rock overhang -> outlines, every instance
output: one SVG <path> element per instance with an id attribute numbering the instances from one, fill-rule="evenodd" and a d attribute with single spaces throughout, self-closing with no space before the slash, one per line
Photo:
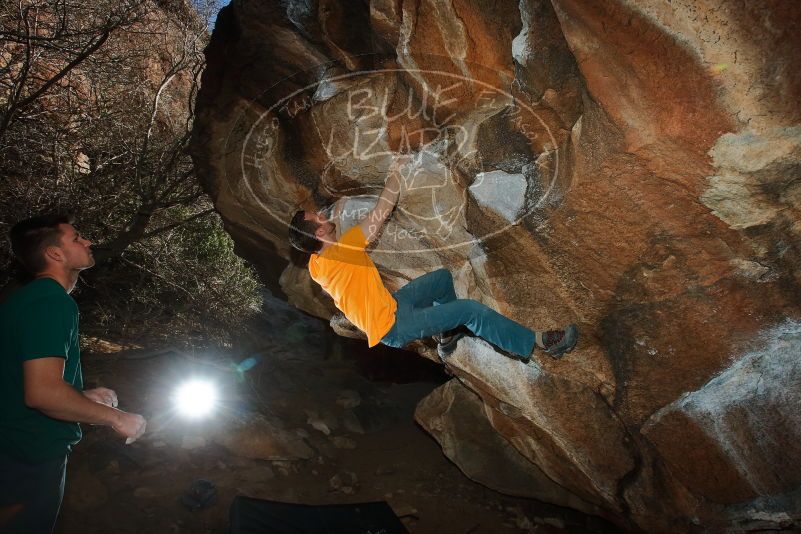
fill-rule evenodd
<path id="1" fill-rule="evenodd" d="M 233 236 L 256 263 L 287 260 L 286 223 L 297 206 L 321 207 L 351 193 L 375 193 L 392 158 L 402 152 L 416 155 L 409 189 L 372 255 L 391 289 L 442 265 L 453 271 L 459 295 L 477 299 L 534 328 L 549 328 L 574 320 L 583 328 L 582 346 L 558 364 L 538 357 L 537 373 L 466 343 L 467 353 L 449 363 L 461 381 L 479 395 L 492 428 L 539 471 L 584 502 L 595 503 L 610 516 L 649 529 L 700 524 L 712 528 L 778 513 L 767 497 L 788 487 L 761 486 L 756 490 L 742 477 L 730 450 L 678 423 L 666 434 L 686 437 L 719 461 L 714 480 L 727 480 L 733 495 L 752 500 L 753 507 L 705 503 L 710 494 L 685 474 L 693 462 L 676 440 L 654 430 L 654 416 L 733 366 L 755 339 L 799 315 L 799 216 L 797 131 L 801 110 L 787 104 L 801 93 L 798 58 L 788 53 L 799 37 L 789 31 L 799 20 L 798 9 L 777 4 L 759 13 L 727 3 L 719 8 L 606 0 L 589 5 L 572 0 L 510 2 L 489 10 L 481 1 L 448 2 L 296 3 L 232 4 L 208 54 L 225 54 L 225 64 L 211 62 L 204 79 L 194 144 L 198 170 Z M 334 309 L 300 266 L 289 265 L 280 285 L 294 304 L 327 319 Z M 786 436 L 770 423 L 763 428 L 779 451 Z M 304 94 L 282 108 L 273 106 L 291 93 Z M 258 136 L 259 124 L 274 126 L 272 138 Z M 754 398 L 755 405 L 771 406 L 765 391 Z M 260 243 L 275 251 L 260 258 Z M 537 402 L 525 400 L 538 387 Z M 755 427 L 734 422 L 742 432 Z M 799 517 L 787 504 L 786 517 Z"/>

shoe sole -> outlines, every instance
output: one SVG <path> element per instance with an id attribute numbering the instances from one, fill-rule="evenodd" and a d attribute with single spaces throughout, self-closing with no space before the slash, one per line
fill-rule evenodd
<path id="1" fill-rule="evenodd" d="M 465 336 L 461 333 L 456 333 L 446 344 L 438 343 L 437 348 L 437 352 L 441 360 L 445 360 L 448 356 L 454 352 L 457 346 L 459 340 Z"/>
<path id="2" fill-rule="evenodd" d="M 575 324 L 570 324 L 566 329 L 565 339 L 571 343 L 563 348 L 552 353 L 547 351 L 545 351 L 548 355 L 555 359 L 560 359 L 563 355 L 572 351 L 576 347 L 579 336 L 579 332 Z"/>

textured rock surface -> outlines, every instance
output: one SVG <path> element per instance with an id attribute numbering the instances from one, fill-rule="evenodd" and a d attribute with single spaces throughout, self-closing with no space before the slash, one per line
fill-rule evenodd
<path id="1" fill-rule="evenodd" d="M 417 421 L 442 444 L 444 453 L 469 476 L 477 481 L 511 495 L 530 497 L 549 502 L 558 502 L 587 513 L 603 514 L 603 509 L 584 501 L 549 478 L 546 474 L 535 467 L 498 433 L 490 418 L 497 418 L 498 414 L 488 417 L 485 411 L 493 409 L 483 403 L 479 397 L 462 386 L 458 380 L 451 380 L 426 398 L 418 405 L 415 415 Z"/>
<path id="2" fill-rule="evenodd" d="M 480 340 L 464 340 L 447 364 L 458 379 L 423 403 L 417 416 L 469 476 L 499 487 L 509 483 L 490 476 L 506 461 L 529 463 L 529 477 L 554 483 L 529 493 L 654 531 L 786 528 L 801 521 L 801 451 L 797 448 L 801 394 L 798 371 L 801 282 L 801 55 L 801 6 L 797 2 L 574 0 L 488 2 L 480 0 L 234 2 L 218 17 L 198 105 L 194 150 L 198 169 L 240 250 L 269 274 L 283 269 L 280 285 L 291 304 L 328 320 L 334 312 L 330 301 L 290 259 L 285 226 L 297 206 L 321 208 L 344 196 L 375 194 L 395 153 L 412 153 L 399 206 L 372 253 L 390 289 L 443 265 L 453 272 L 459 296 L 478 299 L 533 328 L 546 329 L 574 320 L 583 331 L 581 343 L 569 358 L 556 362 L 538 355 L 528 367 L 504 357 Z M 487 440 L 487 473 L 477 472 L 476 456 L 457 444 L 471 436 Z M 469 421 L 490 425 L 496 434 L 467 432 Z M 517 450 L 518 458 L 500 445 L 499 438 Z M 432 350 L 419 343 L 417 351 L 432 358 Z"/>
<path id="3" fill-rule="evenodd" d="M 301 437 L 284 429 L 278 421 L 273 421 L 261 415 L 256 415 L 232 428 L 227 428 L 214 436 L 214 441 L 227 449 L 233 454 L 248 458 L 267 460 L 285 460 L 308 459 L 313 457 L 314 453 Z"/>

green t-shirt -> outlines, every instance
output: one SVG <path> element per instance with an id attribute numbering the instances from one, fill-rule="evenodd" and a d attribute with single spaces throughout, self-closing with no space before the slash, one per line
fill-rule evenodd
<path id="1" fill-rule="evenodd" d="M 82 436 L 79 424 L 51 418 L 25 405 L 23 383 L 23 361 L 45 357 L 65 357 L 64 380 L 80 392 L 83 388 L 78 337 L 79 314 L 76 303 L 59 283 L 49 277 L 35 280 L 12 293 L 5 302 L 0 303 L 0 450 L 20 460 L 35 463 L 57 458 L 70 452 L 72 447 Z"/>

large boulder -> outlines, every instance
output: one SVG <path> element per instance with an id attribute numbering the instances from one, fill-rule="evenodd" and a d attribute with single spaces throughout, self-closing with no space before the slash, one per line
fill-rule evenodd
<path id="1" fill-rule="evenodd" d="M 323 0 L 249 2 L 235 0 L 218 15 L 198 102 L 193 148 L 197 170 L 241 252 L 268 273 L 284 268 L 279 284 L 290 303 L 329 321 L 336 310 L 287 245 L 287 223 L 298 207 L 319 209 L 347 196 L 377 194 L 392 160 L 408 153 L 400 203 L 371 254 L 391 290 L 442 265 L 453 273 L 458 296 L 477 299 L 536 330 L 577 322 L 583 334 L 577 350 L 558 362 L 537 352 L 529 366 L 507 358 L 479 339 L 465 339 L 446 364 L 457 378 L 422 402 L 417 417 L 467 475 L 497 489 L 602 514 L 624 525 L 655 531 L 777 529 L 801 523 L 800 379 L 797 370 L 801 313 L 801 55 L 801 6 L 797 2 L 574 0 L 491 2 L 484 0 L 367 1 Z M 528 471 L 516 479 L 505 476 L 511 465 Z M 353 335 L 347 324 L 334 320 L 338 332 Z M 417 344 L 422 356 L 436 357 L 427 345 Z"/>
<path id="2" fill-rule="evenodd" d="M 470 477 L 479 482 L 507 494 L 534 498 L 545 501 L 558 502 L 587 513 L 604 514 L 603 508 L 583 500 L 560 484 L 549 478 L 547 474 L 536 467 L 499 433 L 492 421 L 508 417 L 501 408 L 497 411 L 482 402 L 481 398 L 454 379 L 439 388 L 419 403 L 415 414 L 416 420 L 436 439 L 441 443 L 444 453 Z"/>

